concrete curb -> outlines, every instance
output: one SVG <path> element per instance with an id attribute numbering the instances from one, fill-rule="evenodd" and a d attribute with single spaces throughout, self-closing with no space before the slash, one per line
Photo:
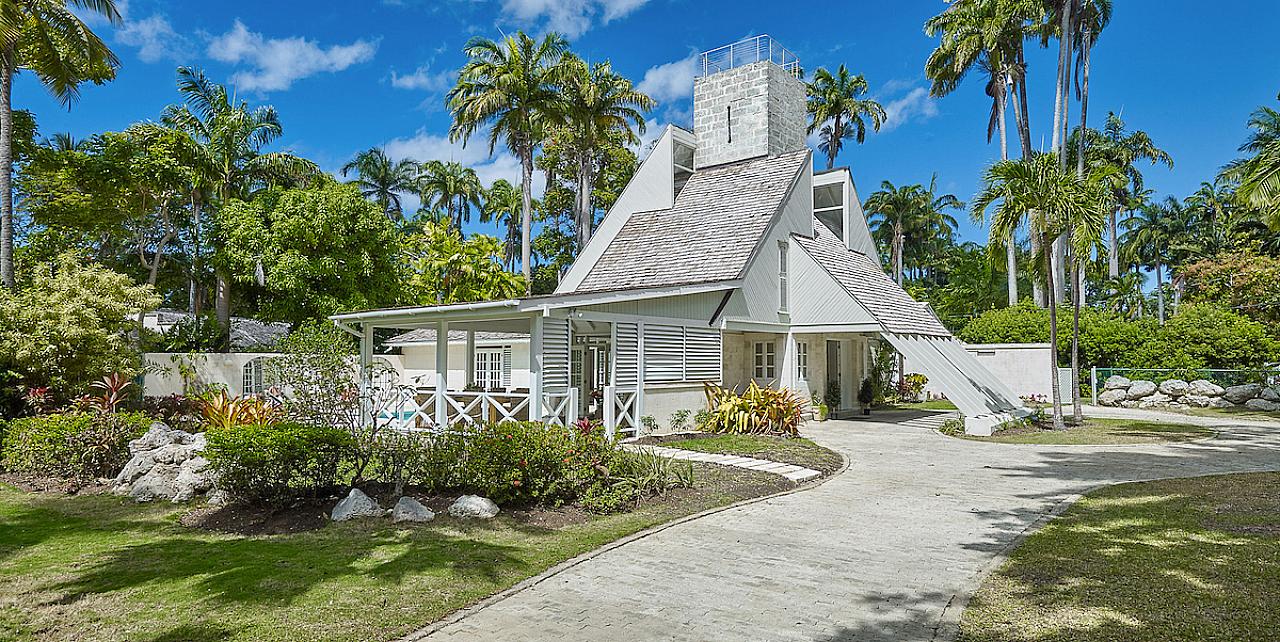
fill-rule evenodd
<path id="1" fill-rule="evenodd" d="M 539 574 L 524 580 L 500 592 L 483 599 L 475 604 L 459 609 L 437 621 L 397 639 L 397 642 L 420 642 L 437 632 L 470 616 L 488 607 L 531 588 L 563 572 L 594 558 L 632 542 L 644 539 L 671 528 L 715 514 L 797 493 L 812 490 L 845 473 L 852 463 L 841 451 L 842 466 L 831 474 L 800 483 L 795 487 L 768 495 L 743 500 L 728 505 L 712 508 L 651 527 L 624 537 L 555 565 Z"/>

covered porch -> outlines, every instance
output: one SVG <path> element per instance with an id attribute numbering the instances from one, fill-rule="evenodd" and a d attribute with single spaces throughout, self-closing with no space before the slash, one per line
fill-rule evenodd
<path id="1" fill-rule="evenodd" d="M 797 326 L 770 331 L 758 326 L 730 323 L 724 334 L 724 382 L 726 386 L 742 389 L 753 381 L 761 386 L 789 388 L 806 399 L 822 400 L 828 405 L 833 416 L 852 414 L 858 409 L 857 394 L 860 384 L 871 372 L 874 366 L 874 355 L 881 342 L 878 327 L 866 325 Z"/>

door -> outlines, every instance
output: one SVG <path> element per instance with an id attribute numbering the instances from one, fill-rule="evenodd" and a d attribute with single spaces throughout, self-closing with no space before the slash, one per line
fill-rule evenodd
<path id="1" fill-rule="evenodd" d="M 829 339 L 826 343 L 826 386 L 822 393 L 832 411 L 847 407 L 848 401 L 843 394 L 843 382 L 841 362 L 841 346 L 839 341 Z M 832 398 L 837 396 L 841 397 L 837 400 Z"/>

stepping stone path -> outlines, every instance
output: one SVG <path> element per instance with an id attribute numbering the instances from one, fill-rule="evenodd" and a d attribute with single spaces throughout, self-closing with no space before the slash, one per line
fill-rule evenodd
<path id="1" fill-rule="evenodd" d="M 652 445 L 624 444 L 622 448 L 634 452 L 644 451 L 678 460 L 709 463 L 772 473 L 780 475 L 794 482 L 801 482 L 820 476 L 822 472 L 799 466 L 742 456 L 700 452 Z"/>

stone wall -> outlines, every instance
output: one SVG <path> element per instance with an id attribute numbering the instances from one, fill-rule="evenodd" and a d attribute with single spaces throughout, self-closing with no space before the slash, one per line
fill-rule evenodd
<path id="1" fill-rule="evenodd" d="M 694 80 L 694 131 L 696 138 L 695 169 L 768 155 L 772 155 L 804 148 L 806 127 L 805 92 L 803 84 L 780 67 L 767 61 L 742 66 Z"/>
<path id="2" fill-rule="evenodd" d="M 1172 379 L 1157 383 L 1145 380 L 1132 380 L 1118 375 L 1110 377 L 1105 381 L 1103 390 L 1098 396 L 1098 404 L 1105 406 L 1116 406 L 1130 408 L 1175 408 L 1201 407 L 1224 408 L 1243 407 L 1251 410 L 1272 412 L 1280 410 L 1280 388 L 1258 384 L 1245 384 L 1225 388 L 1206 380 L 1187 381 Z"/>

